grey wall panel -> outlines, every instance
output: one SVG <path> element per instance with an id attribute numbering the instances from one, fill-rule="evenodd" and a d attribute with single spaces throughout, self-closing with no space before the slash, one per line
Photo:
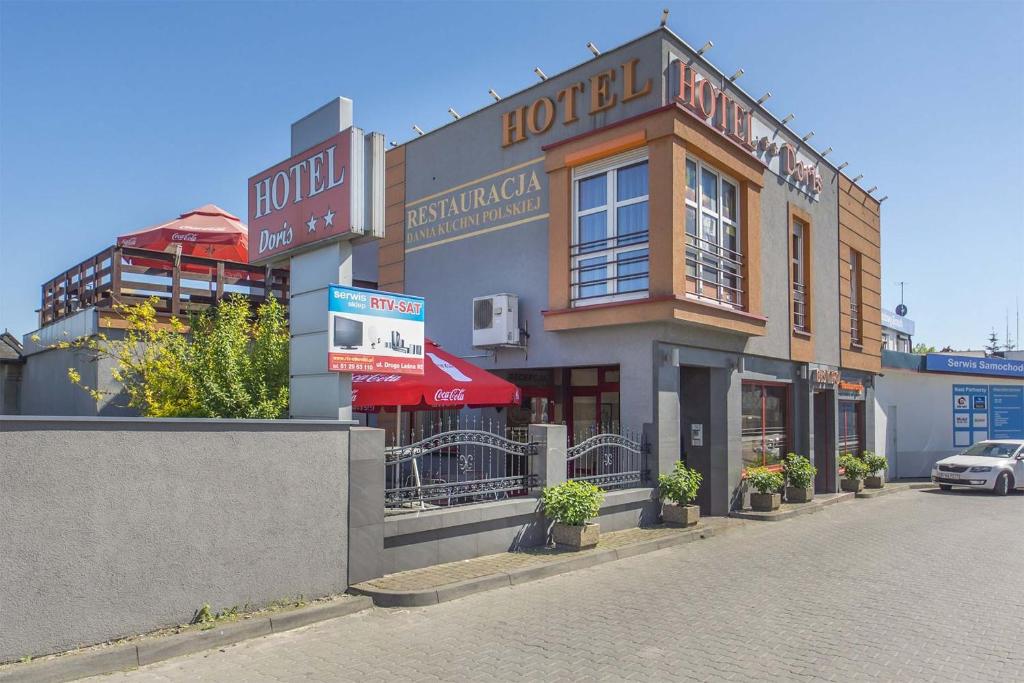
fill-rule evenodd
<path id="1" fill-rule="evenodd" d="M 346 590 L 348 426 L 294 421 L 143 420 L 0 418 L 0 606 L 0 661 L 48 653 L 186 622 L 204 602 L 215 608 L 260 604 L 301 594 L 310 598 Z"/>

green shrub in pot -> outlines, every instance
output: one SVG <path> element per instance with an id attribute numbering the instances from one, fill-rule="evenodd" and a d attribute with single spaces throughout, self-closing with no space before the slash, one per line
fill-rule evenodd
<path id="1" fill-rule="evenodd" d="M 548 487 L 543 490 L 541 497 L 545 516 L 555 521 L 552 531 L 553 540 L 557 544 L 579 549 L 596 545 L 599 537 L 599 524 L 587 522 L 597 517 L 605 494 L 600 488 L 588 482 L 570 480 L 556 486 Z"/>
<path id="2" fill-rule="evenodd" d="M 658 481 L 660 496 L 664 500 L 662 516 L 665 523 L 674 525 L 689 526 L 697 523 L 699 519 L 699 506 L 689 504 L 695 499 L 702 481 L 702 475 L 697 470 L 690 468 L 682 461 L 677 461 L 672 472 L 659 475 Z"/>
<path id="3" fill-rule="evenodd" d="M 792 503 L 803 503 L 810 502 L 813 498 L 813 485 L 817 469 L 806 456 L 799 455 L 795 453 L 788 453 L 783 462 L 783 473 L 787 484 L 786 489 L 786 501 Z"/>
<path id="4" fill-rule="evenodd" d="M 839 465 L 844 469 L 844 477 L 841 483 L 841 488 L 845 491 L 860 492 L 863 488 L 863 480 L 869 474 L 868 467 L 864 460 L 851 454 L 847 453 L 839 457 Z"/>
<path id="5" fill-rule="evenodd" d="M 888 462 L 886 457 L 870 451 L 865 451 L 861 456 L 867 470 L 864 480 L 865 487 L 875 489 L 884 487 L 884 481 L 882 473 L 887 470 Z"/>
<path id="6" fill-rule="evenodd" d="M 765 467 L 756 467 L 747 469 L 746 476 L 747 483 L 755 492 L 750 495 L 751 509 L 761 512 L 770 512 L 778 509 L 781 503 L 781 495 L 779 491 L 784 483 L 784 478 L 781 472 L 769 470 Z"/>

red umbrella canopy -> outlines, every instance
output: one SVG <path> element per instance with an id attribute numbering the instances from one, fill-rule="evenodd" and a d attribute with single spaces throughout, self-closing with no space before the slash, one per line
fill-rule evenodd
<path id="1" fill-rule="evenodd" d="M 400 406 L 407 409 L 478 407 L 517 405 L 520 401 L 520 391 L 517 386 L 443 350 L 435 341 L 425 339 L 424 375 L 366 374 L 352 374 L 352 394 L 353 408 L 358 411 L 375 410 L 379 408 Z"/>
<path id="2" fill-rule="evenodd" d="M 160 251 L 173 252 L 176 245 L 180 244 L 183 254 L 244 263 L 248 262 L 248 230 L 239 218 L 212 204 L 208 204 L 180 215 L 177 219 L 117 237 L 117 245 Z"/>

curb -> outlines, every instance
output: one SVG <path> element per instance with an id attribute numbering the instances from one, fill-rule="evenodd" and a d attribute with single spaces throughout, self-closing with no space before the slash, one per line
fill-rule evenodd
<path id="1" fill-rule="evenodd" d="M 614 561 L 714 536 L 714 529 L 701 526 L 694 529 L 683 531 L 678 535 L 644 541 L 619 548 L 594 551 L 582 556 L 570 557 L 556 562 L 483 576 L 422 590 L 401 591 L 378 588 L 364 584 L 358 584 L 349 588 L 350 593 L 368 597 L 377 607 L 415 607 L 433 605 L 493 589 L 517 585 Z"/>
<path id="2" fill-rule="evenodd" d="M 909 490 L 915 490 L 935 488 L 936 484 L 929 482 L 916 482 L 907 484 L 886 484 L 882 489 L 865 489 L 855 495 L 859 499 L 868 499 Z"/>
<path id="3" fill-rule="evenodd" d="M 6 665 L 0 668 L 0 681 L 17 681 L 21 683 L 54 683 L 129 670 L 171 658 L 232 644 L 248 639 L 286 631 L 317 622 L 340 617 L 364 611 L 372 607 L 371 600 L 363 597 L 351 597 L 323 605 L 317 605 L 243 620 L 205 631 L 198 631 L 154 637 L 81 654 L 67 654 L 33 663 Z"/>
<path id="4" fill-rule="evenodd" d="M 730 512 L 728 516 L 736 518 L 759 521 L 778 521 L 802 515 L 813 514 L 837 503 L 854 500 L 854 494 L 850 492 L 844 492 L 827 499 L 823 498 L 807 504 L 792 504 L 800 506 L 772 512 L 757 512 L 750 510 L 742 510 Z"/>

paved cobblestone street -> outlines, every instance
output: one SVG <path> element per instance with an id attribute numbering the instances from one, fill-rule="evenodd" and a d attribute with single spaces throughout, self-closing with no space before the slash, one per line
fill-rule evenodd
<path id="1" fill-rule="evenodd" d="M 164 681 L 509 680 L 724 680 L 1024 680 L 1024 494 L 1000 498 L 984 494 L 915 490 L 871 500 L 840 503 L 817 514 L 781 522 L 751 522 L 720 536 L 532 583 L 502 589 L 427 608 L 371 611 L 96 680 Z"/>

